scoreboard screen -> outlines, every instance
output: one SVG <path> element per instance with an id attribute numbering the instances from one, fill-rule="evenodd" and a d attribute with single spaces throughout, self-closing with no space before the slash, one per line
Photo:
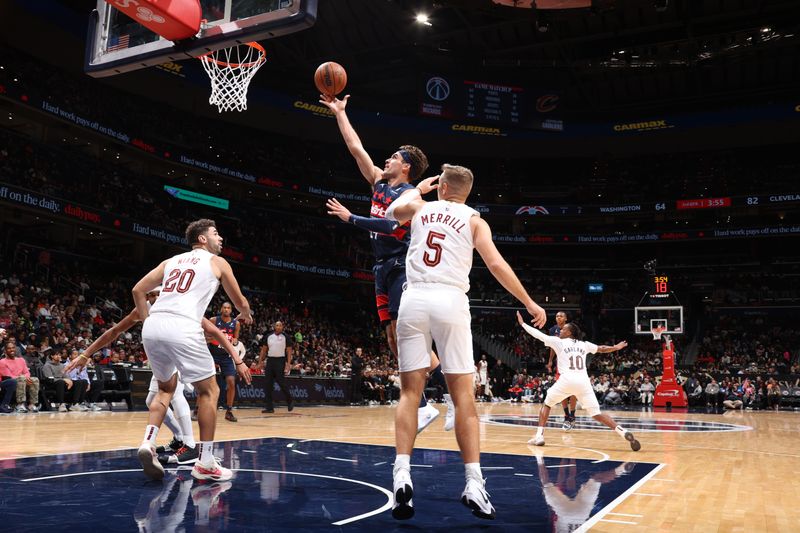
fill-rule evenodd
<path id="1" fill-rule="evenodd" d="M 657 275 L 653 277 L 654 284 L 654 288 L 653 292 L 650 296 L 659 297 L 668 297 L 670 293 L 669 277 L 665 275 Z"/>
<path id="2" fill-rule="evenodd" d="M 525 88 L 516 85 L 482 81 L 458 79 L 442 76 L 432 75 L 426 77 L 423 84 L 419 110 L 421 115 L 488 125 L 541 129 L 559 130 L 564 127 L 559 120 L 546 119 L 546 115 L 557 108 L 560 99 L 554 94 L 533 94 Z"/>

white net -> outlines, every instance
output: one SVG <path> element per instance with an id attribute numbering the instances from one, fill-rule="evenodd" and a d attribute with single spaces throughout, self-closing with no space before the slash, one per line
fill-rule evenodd
<path id="1" fill-rule="evenodd" d="M 266 61 L 264 48 L 256 43 L 246 43 L 233 47 L 211 52 L 200 57 L 201 62 L 211 81 L 211 94 L 209 98 L 209 104 L 217 106 L 220 113 L 227 111 L 242 111 L 247 109 L 247 93 L 250 82 L 255 74 Z"/>

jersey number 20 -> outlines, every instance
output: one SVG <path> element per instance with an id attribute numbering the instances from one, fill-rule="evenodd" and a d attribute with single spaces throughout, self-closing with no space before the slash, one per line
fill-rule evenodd
<path id="1" fill-rule="evenodd" d="M 192 283 L 195 274 L 194 270 L 190 269 L 182 271 L 179 269 L 172 269 L 164 283 L 162 291 L 166 293 L 171 292 L 175 290 L 179 293 L 184 293 L 188 291 Z"/>
<path id="2" fill-rule="evenodd" d="M 442 248 L 441 243 L 435 242 L 437 239 L 442 240 L 446 238 L 445 234 L 434 231 L 430 231 L 427 238 L 426 244 L 433 252 L 426 251 L 423 255 L 423 260 L 426 265 L 430 267 L 435 267 L 441 262 Z"/>

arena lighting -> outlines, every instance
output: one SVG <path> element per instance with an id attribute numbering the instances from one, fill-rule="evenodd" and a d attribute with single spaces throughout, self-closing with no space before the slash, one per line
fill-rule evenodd
<path id="1" fill-rule="evenodd" d="M 424 25 L 431 26 L 433 26 L 432 25 L 427 14 L 421 13 L 420 13 L 416 15 L 416 22 L 417 22 Z"/>

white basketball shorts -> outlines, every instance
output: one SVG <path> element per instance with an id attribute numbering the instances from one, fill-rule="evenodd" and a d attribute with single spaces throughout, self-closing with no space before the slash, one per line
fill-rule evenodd
<path id="1" fill-rule="evenodd" d="M 584 379 L 575 379 L 562 374 L 553 386 L 548 389 L 544 404 L 552 408 L 564 400 L 564 399 L 574 395 L 591 417 L 600 414 L 599 404 L 588 378 Z"/>
<path id="2" fill-rule="evenodd" d="M 402 373 L 429 367 L 432 341 L 435 341 L 443 373 L 448 374 L 472 374 L 475 370 L 472 345 L 471 319 L 468 297 L 460 288 L 439 284 L 415 284 L 409 286 L 403 293 L 399 308 L 397 328 L 399 369 Z"/>
<path id="3" fill-rule="evenodd" d="M 154 378 L 159 381 L 167 381 L 176 371 L 180 371 L 180 379 L 186 383 L 195 383 L 215 375 L 214 361 L 208 349 L 200 323 L 188 318 L 166 313 L 157 313 L 151 315 L 146 319 L 142 328 L 142 341 Z"/>

